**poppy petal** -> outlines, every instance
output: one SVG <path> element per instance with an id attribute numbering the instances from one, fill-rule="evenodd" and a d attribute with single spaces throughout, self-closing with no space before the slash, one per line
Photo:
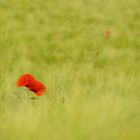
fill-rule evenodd
<path id="1" fill-rule="evenodd" d="M 43 90 L 41 90 L 34 93 L 38 96 L 42 96 L 43 95 L 45 91 Z"/>
<path id="2" fill-rule="evenodd" d="M 22 75 L 20 78 L 19 78 L 17 82 L 17 86 L 21 87 L 22 86 L 26 86 L 29 82 L 29 80 L 27 74 Z"/>
<path id="3" fill-rule="evenodd" d="M 24 86 L 27 87 L 30 91 L 34 92 L 37 96 L 41 96 L 45 93 L 46 89 L 45 85 L 41 83 L 41 82 L 37 80 L 30 74 L 25 74 L 21 76 L 17 82 L 17 86 L 22 87 L 20 86 Z"/>

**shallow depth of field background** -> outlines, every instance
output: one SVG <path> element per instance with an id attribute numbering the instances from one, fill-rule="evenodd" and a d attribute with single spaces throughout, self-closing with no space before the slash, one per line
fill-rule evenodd
<path id="1" fill-rule="evenodd" d="M 140 140 L 140 9 L 140 0 L 60 0 L 0 0 L 0 139 L 3 140 L 91 140 Z M 30 96 L 36 96 L 25 88 L 16 88 L 16 81 L 22 73 L 31 73 L 47 86 L 47 91 L 44 96 L 31 101 Z M 110 37 L 106 39 L 103 34 L 109 30 L 111 33 Z"/>

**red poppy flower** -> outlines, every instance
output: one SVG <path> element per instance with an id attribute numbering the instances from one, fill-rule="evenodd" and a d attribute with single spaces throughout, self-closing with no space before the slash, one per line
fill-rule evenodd
<path id="1" fill-rule="evenodd" d="M 61 38 L 61 33 L 60 32 L 56 32 L 55 34 L 56 40 L 60 40 Z"/>
<path id="2" fill-rule="evenodd" d="M 28 88 L 30 91 L 34 92 L 37 96 L 41 96 L 45 93 L 46 89 L 45 85 L 40 82 L 36 79 L 30 74 L 25 74 L 23 75 L 19 78 L 17 82 L 17 86 L 20 87 L 24 86 Z"/>
<path id="3" fill-rule="evenodd" d="M 111 31 L 107 30 L 104 35 L 106 39 L 110 37 L 111 35 Z"/>

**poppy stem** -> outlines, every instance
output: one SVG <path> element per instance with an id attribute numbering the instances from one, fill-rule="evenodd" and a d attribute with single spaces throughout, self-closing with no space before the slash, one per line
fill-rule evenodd
<path id="1" fill-rule="evenodd" d="M 59 87 L 60 88 L 59 97 L 60 102 L 63 104 L 65 103 L 65 99 L 64 92 L 64 88 L 62 84 L 62 82 Z"/>
<path id="2" fill-rule="evenodd" d="M 62 96 L 62 104 L 66 103 L 65 102 L 65 98 L 66 97 Z"/>

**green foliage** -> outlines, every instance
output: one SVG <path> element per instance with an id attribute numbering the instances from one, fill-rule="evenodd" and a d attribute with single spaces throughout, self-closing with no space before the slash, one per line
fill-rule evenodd
<path id="1" fill-rule="evenodd" d="M 1 36 L 0 41 L 0 104 L 0 139 L 5 140 L 46 140 L 44 139 L 53 140 L 140 140 L 140 103 L 139 98 L 140 84 L 140 77 L 139 73 L 140 69 L 140 42 L 139 38 L 140 34 L 139 30 L 140 24 L 139 20 L 140 14 L 139 6 L 140 2 L 139 0 L 85 0 L 22 0 L 0 0 L 0 32 Z M 34 75 L 47 86 L 47 91 L 45 95 L 36 99 L 34 97 L 30 98 L 27 94 L 34 94 L 23 88 L 16 88 L 16 81 L 20 75 L 27 72 Z M 111 34 L 109 38 L 105 38 L 104 33 L 109 30 Z"/>

